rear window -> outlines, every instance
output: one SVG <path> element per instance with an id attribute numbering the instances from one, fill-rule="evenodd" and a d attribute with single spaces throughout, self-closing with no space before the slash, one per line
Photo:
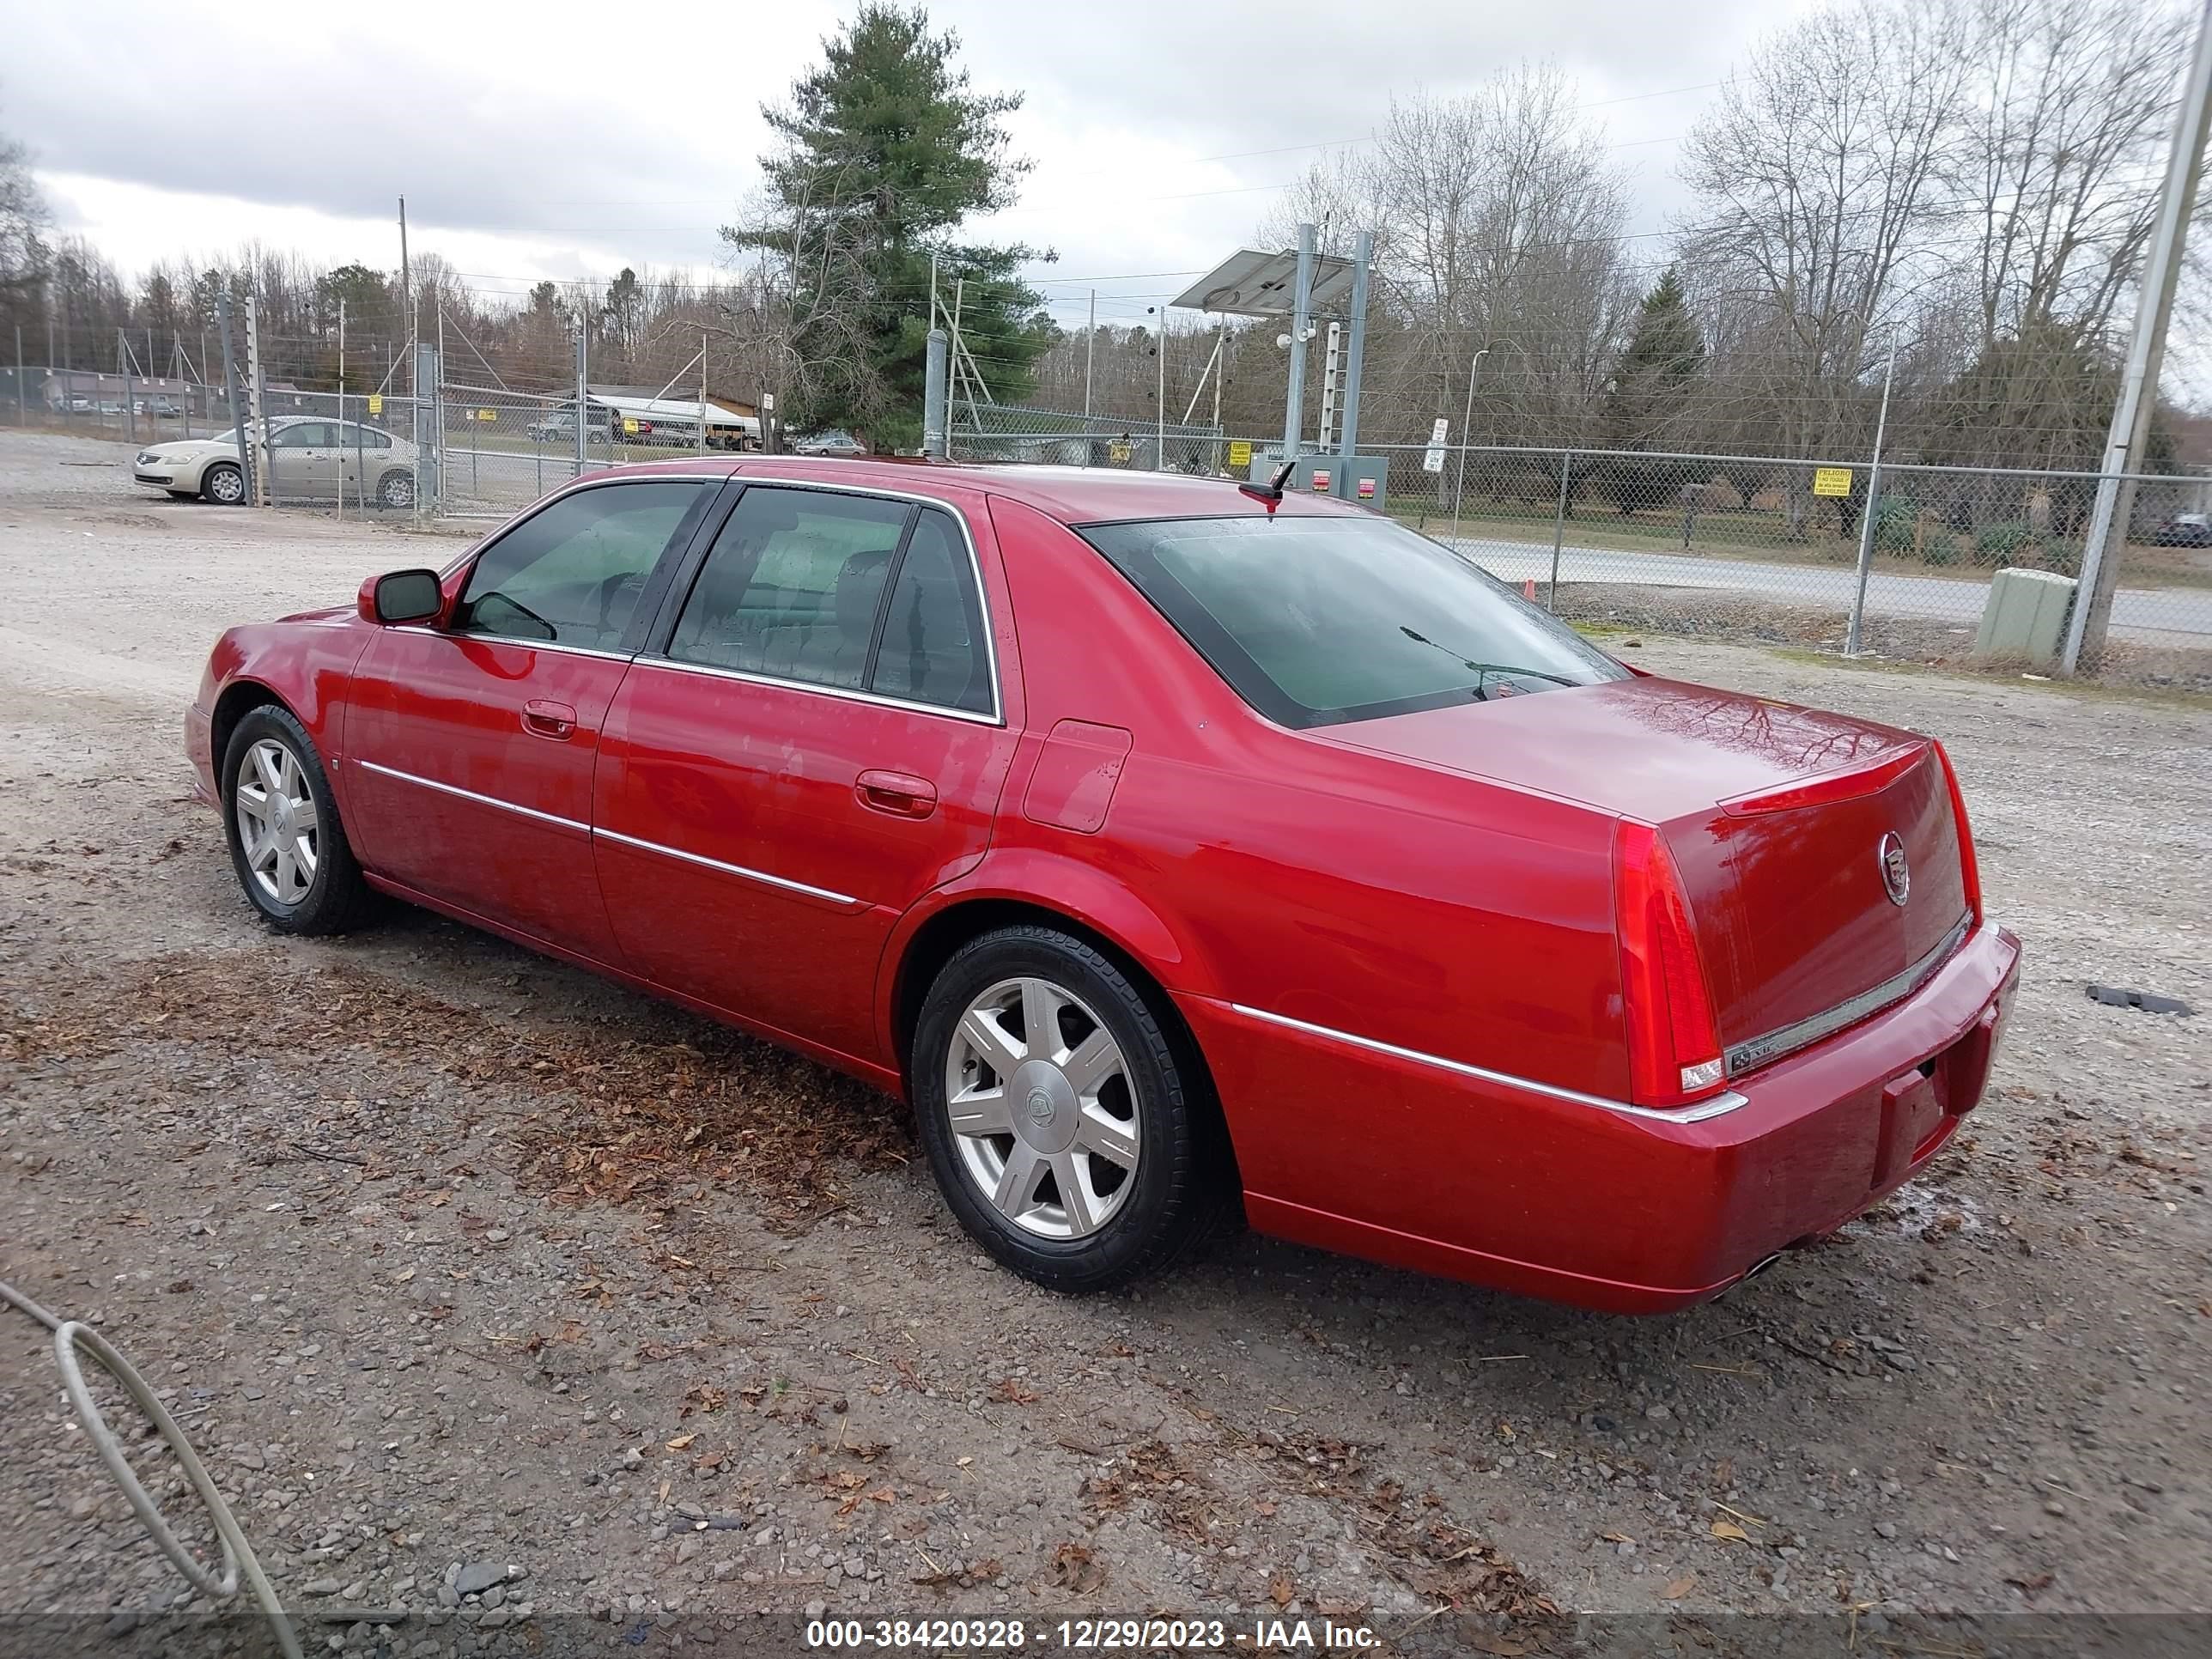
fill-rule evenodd
<path id="1" fill-rule="evenodd" d="M 1627 671 L 1486 573 L 1437 544 L 1380 517 L 1243 517 L 1132 522 L 1079 527 L 1078 532 L 1135 585 L 1249 704 L 1276 723 L 1294 727 L 1328 725 L 1628 678 Z"/>

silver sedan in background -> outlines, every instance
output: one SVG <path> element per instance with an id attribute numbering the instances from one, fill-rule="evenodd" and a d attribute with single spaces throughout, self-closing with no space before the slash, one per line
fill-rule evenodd
<path id="1" fill-rule="evenodd" d="M 272 495 L 280 501 L 336 501 L 342 488 L 345 499 L 404 511 L 415 502 L 416 446 L 367 423 L 290 416 L 270 422 L 269 458 Z M 152 445 L 136 455 L 132 478 L 140 487 L 164 490 L 179 499 L 195 496 L 219 505 L 236 505 L 246 501 L 246 480 L 239 463 L 237 429 L 218 434 Z"/>

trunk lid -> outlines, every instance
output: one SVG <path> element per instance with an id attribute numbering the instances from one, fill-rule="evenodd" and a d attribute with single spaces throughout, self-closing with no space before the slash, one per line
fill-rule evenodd
<path id="1" fill-rule="evenodd" d="M 1959 839 L 1943 769 L 1929 739 L 1899 729 L 1761 698 L 1649 677 L 1315 730 L 1309 736 L 1589 805 L 1657 827 L 1674 860 L 1709 988 L 1719 1036 L 1735 1076 L 1798 1045 L 1790 1030 L 1893 985 L 1941 948 L 1968 914 Z M 1905 868 L 1905 902 L 1893 901 L 1884 872 L 1885 837 L 1894 836 Z"/>

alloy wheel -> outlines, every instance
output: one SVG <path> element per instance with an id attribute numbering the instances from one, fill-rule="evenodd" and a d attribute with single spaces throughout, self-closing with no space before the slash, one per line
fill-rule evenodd
<path id="1" fill-rule="evenodd" d="M 235 467 L 223 466 L 213 470 L 206 479 L 206 492 L 213 501 L 222 505 L 234 505 L 242 501 L 245 494 L 242 476 Z"/>
<path id="2" fill-rule="evenodd" d="M 945 1061 L 947 1117 L 963 1171 L 991 1206 L 1021 1230 L 1046 1239 L 1080 1239 L 1110 1222 L 1131 1193 L 1140 1153 L 1141 1115 L 1122 1049 L 1093 1009 L 1063 988 L 1039 976 L 999 981 L 973 999 L 958 1022 Z"/>
<path id="3" fill-rule="evenodd" d="M 240 760 L 234 793 L 236 826 L 248 872 L 265 896 L 288 907 L 302 902 L 313 884 L 320 851 L 318 809 L 303 768 L 289 747 L 270 738 L 253 743 Z"/>

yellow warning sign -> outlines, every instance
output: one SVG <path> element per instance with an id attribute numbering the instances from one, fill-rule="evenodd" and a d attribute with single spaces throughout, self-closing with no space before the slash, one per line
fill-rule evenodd
<path id="1" fill-rule="evenodd" d="M 1249 441 L 1232 441 L 1228 447 L 1228 464 L 1232 471 L 1247 471 L 1251 465 L 1253 446 Z"/>
<path id="2" fill-rule="evenodd" d="M 1133 458 L 1133 447 L 1127 442 L 1115 441 L 1108 446 L 1109 459 L 1112 464 L 1123 465 L 1129 463 Z"/>
<path id="3" fill-rule="evenodd" d="M 367 399 L 368 413 L 373 416 L 380 416 L 383 411 L 384 398 L 381 394 L 370 394 Z"/>
<path id="4" fill-rule="evenodd" d="M 474 413 L 474 418 L 480 422 L 495 422 L 498 417 L 496 410 L 488 408 L 477 409 Z"/>
<path id="5" fill-rule="evenodd" d="M 1846 467 L 1821 467 L 1815 470 L 1812 492 L 1817 496 L 1847 497 L 1851 492 L 1852 469 Z"/>
<path id="6" fill-rule="evenodd" d="M 635 435 L 639 430 L 639 424 L 636 419 L 626 416 L 623 422 L 623 429 L 626 434 Z"/>

